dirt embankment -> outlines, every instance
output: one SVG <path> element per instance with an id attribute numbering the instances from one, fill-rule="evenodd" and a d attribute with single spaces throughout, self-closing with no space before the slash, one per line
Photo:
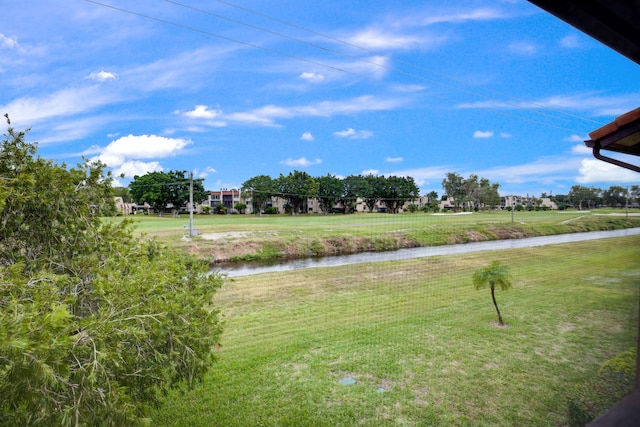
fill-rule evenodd
<path id="1" fill-rule="evenodd" d="M 593 216 L 568 223 L 558 224 L 472 224 L 414 230 L 404 233 L 383 233 L 364 236 L 354 236 L 350 235 L 321 237 L 283 236 L 276 233 L 230 232 L 204 234 L 194 239 L 184 239 L 180 245 L 184 250 L 201 258 L 212 264 L 232 262 L 280 259 L 293 259 L 351 254 L 355 253 L 387 251 L 405 248 L 465 243 L 482 241 L 510 239 L 578 232 L 620 229 L 640 226 L 640 218 L 598 218 Z"/>

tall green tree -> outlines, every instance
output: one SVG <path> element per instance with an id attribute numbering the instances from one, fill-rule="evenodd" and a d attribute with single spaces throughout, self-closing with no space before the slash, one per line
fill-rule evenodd
<path id="1" fill-rule="evenodd" d="M 620 186 L 612 186 L 608 189 L 603 191 L 602 196 L 606 204 L 611 207 L 622 207 L 626 206 L 626 201 L 628 194 L 628 189 L 624 187 Z"/>
<path id="2" fill-rule="evenodd" d="M 317 198 L 321 209 L 326 216 L 336 204 L 342 195 L 344 190 L 344 187 L 342 179 L 330 174 L 324 176 L 316 177 L 315 180 L 318 185 L 318 194 Z"/>
<path id="3" fill-rule="evenodd" d="M 273 196 L 277 193 L 277 184 L 269 175 L 259 175 L 249 179 L 242 184 L 241 189 L 242 197 L 250 201 L 255 215 L 260 216 Z"/>
<path id="4" fill-rule="evenodd" d="M 478 176 L 475 174 L 471 174 L 468 179 L 463 179 L 461 189 L 463 193 L 462 199 L 464 206 L 470 210 L 472 210 L 476 207 L 479 202 L 479 193 L 480 185 L 478 181 Z"/>
<path id="5" fill-rule="evenodd" d="M 491 291 L 492 300 L 498 316 L 498 322 L 503 327 L 504 323 L 495 298 L 495 290 L 497 286 L 502 290 L 508 290 L 512 285 L 509 269 L 498 261 L 492 261 L 489 265 L 475 272 L 472 278 L 474 287 L 477 289 L 482 289 L 489 287 Z"/>
<path id="6" fill-rule="evenodd" d="M 481 178 L 479 185 L 478 198 L 478 202 L 484 210 L 486 208 L 493 209 L 500 205 L 500 198 L 499 191 L 500 183 L 491 183 L 487 178 Z"/>
<path id="7" fill-rule="evenodd" d="M 308 199 L 317 197 L 318 193 L 318 183 L 310 175 L 305 172 L 296 170 L 288 175 L 280 175 L 277 181 L 277 186 L 281 197 L 287 200 L 292 209 L 290 215 L 296 215 L 301 212 L 305 203 Z"/>
<path id="8" fill-rule="evenodd" d="M 404 177 L 390 176 L 385 179 L 384 184 L 383 200 L 389 209 L 389 213 L 397 213 L 402 206 L 407 202 L 419 198 L 419 189 L 412 177 Z"/>
<path id="9" fill-rule="evenodd" d="M 149 204 L 158 215 L 162 217 L 166 207 L 170 202 L 171 197 L 170 189 L 171 177 L 164 172 L 150 172 L 141 176 L 136 175 L 129 185 L 129 190 L 132 197 L 135 202 L 141 204 L 145 203 Z"/>
<path id="10" fill-rule="evenodd" d="M 378 202 L 385 196 L 386 184 L 386 179 L 383 175 L 378 176 L 370 174 L 363 177 L 361 183 L 358 193 L 358 196 L 363 199 L 365 205 L 370 212 L 372 212 Z"/>
<path id="11" fill-rule="evenodd" d="M 362 175 L 348 175 L 343 181 L 344 190 L 340 201 L 344 208 L 344 213 L 352 213 L 356 211 L 358 203 L 358 199 L 364 191 L 366 184 Z"/>
<path id="12" fill-rule="evenodd" d="M 457 173 L 447 173 L 446 178 L 442 180 L 442 185 L 445 195 L 454 199 L 454 209 L 457 211 L 460 205 L 464 198 L 465 192 L 464 194 L 463 186 L 464 180 L 462 176 Z"/>
<path id="13" fill-rule="evenodd" d="M 207 274 L 207 265 L 191 257 L 173 252 L 154 241 L 142 242 L 133 237 L 132 223 L 103 224 L 97 214 L 100 207 L 113 201 L 111 181 L 102 164 L 87 161 L 72 169 L 37 157 L 37 144 L 25 142 L 25 132 L 16 132 L 10 126 L 0 145 L 0 234 L 0 425 L 56 425 L 65 426 L 96 425 L 127 426 L 144 424 L 147 409 L 172 387 L 184 382 L 191 385 L 202 378 L 213 360 L 212 347 L 218 342 L 221 330 L 216 310 L 210 305 L 221 278 Z"/>

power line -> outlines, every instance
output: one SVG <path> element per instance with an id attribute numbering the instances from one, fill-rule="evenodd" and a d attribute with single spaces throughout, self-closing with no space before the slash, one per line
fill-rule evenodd
<path id="1" fill-rule="evenodd" d="M 92 0 L 84 0 L 87 2 L 125 13 L 212 37 L 239 44 L 256 49 L 308 63 L 368 80 L 379 82 L 384 82 L 383 80 L 313 60 L 255 44 L 175 22 Z M 293 40 L 331 53 L 363 62 L 403 74 L 415 78 L 428 81 L 434 81 L 421 76 L 371 61 L 345 54 L 323 47 L 319 46 L 288 36 L 228 18 L 222 18 L 233 22 Z M 493 108 L 482 106 L 472 106 L 472 108 L 490 111 L 494 113 L 544 126 L 551 127 L 571 132 L 578 133 L 583 131 L 548 123 L 497 110 Z M 544 115 L 556 119 L 560 118 L 538 111 L 532 110 L 504 101 L 498 101 L 532 113 Z M 170 3 L 215 16 L 220 18 L 220 15 L 205 11 L 173 1 L 165 0 Z M 465 90 L 440 82 L 436 83 L 491 100 L 496 100 L 486 96 Z M 430 93 L 428 96 L 461 103 L 463 102 L 452 97 Z M 346 42 L 339 41 L 347 45 L 353 46 L 371 53 L 376 53 L 365 48 L 359 47 Z M 558 110 L 553 110 L 540 106 L 545 109 L 567 115 L 572 115 Z M 407 62 L 411 66 L 419 69 L 423 68 Z M 590 119 L 574 116 L 583 120 L 594 121 Z M 333 40 L 340 41 L 329 36 L 322 35 Z M 436 74 L 428 69 L 422 70 Z M 314 33 L 317 33 L 311 30 L 305 30 Z"/>
<path id="2" fill-rule="evenodd" d="M 397 58 L 393 58 L 398 62 L 442 78 L 461 84 L 465 86 L 490 92 L 532 105 L 533 106 L 597 124 L 602 124 L 604 123 L 585 117 L 553 108 L 499 91 L 470 84 L 444 73 L 440 73 L 425 67 Z M 378 52 L 332 36 L 274 17 L 264 13 L 223 0 L 214 0 L 220 3 L 273 21 L 300 30 L 319 36 L 346 46 L 354 48 L 375 55 L 383 55 Z M 378 64 L 365 60 L 346 55 L 309 43 L 259 27 L 239 21 L 230 19 L 214 13 L 200 9 L 172 0 L 163 0 L 166 2 L 207 14 L 226 20 L 233 22 L 293 40 L 334 53 L 367 62 L 385 68 L 396 71 L 401 71 L 381 64 Z M 467 93 L 493 100 L 490 97 L 463 89 L 457 89 Z M 524 108 L 516 104 L 508 102 L 503 103 L 522 109 Z M 455 86 L 447 85 L 446 86 L 455 88 Z"/>

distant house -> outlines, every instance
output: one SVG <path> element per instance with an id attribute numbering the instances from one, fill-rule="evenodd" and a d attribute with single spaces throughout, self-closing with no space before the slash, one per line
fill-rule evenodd
<path id="1" fill-rule="evenodd" d="M 502 197 L 500 207 L 501 209 L 505 209 L 508 207 L 514 207 L 518 205 L 522 205 L 524 207 L 531 206 L 536 207 L 547 208 L 553 210 L 558 210 L 558 205 L 548 197 L 540 198 L 532 197 L 527 195 L 527 196 L 510 195 Z"/>

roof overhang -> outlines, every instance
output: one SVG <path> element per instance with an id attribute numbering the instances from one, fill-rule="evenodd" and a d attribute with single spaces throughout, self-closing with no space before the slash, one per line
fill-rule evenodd
<path id="1" fill-rule="evenodd" d="M 594 157 L 607 162 L 638 172 L 640 172 L 640 167 L 608 157 L 602 155 L 599 150 L 606 150 L 629 155 L 640 156 L 640 107 L 618 117 L 613 121 L 600 128 L 589 133 L 591 140 L 585 141 L 585 144 L 593 150 Z"/>
<path id="2" fill-rule="evenodd" d="M 561 1 L 555 0 L 530 0 L 528 1 L 564 21 L 630 59 L 640 65 L 640 4 L 640 0 L 566 0 Z"/>

